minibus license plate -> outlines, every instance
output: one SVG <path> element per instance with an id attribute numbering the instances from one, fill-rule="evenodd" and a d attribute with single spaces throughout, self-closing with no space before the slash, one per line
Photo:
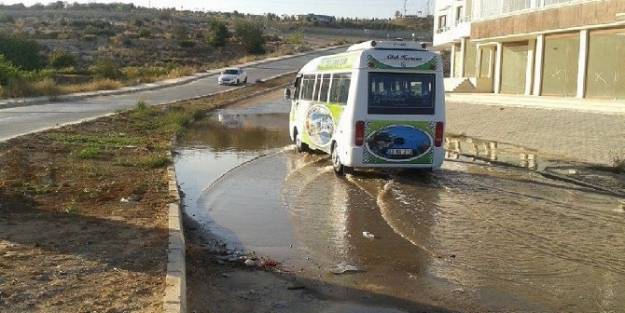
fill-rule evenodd
<path id="1" fill-rule="evenodd" d="M 411 149 L 388 149 L 387 152 L 388 155 L 399 156 L 409 156 L 413 154 L 413 150 Z"/>

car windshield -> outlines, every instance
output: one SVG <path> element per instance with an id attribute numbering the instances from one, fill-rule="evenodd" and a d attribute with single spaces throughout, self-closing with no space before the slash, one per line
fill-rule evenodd
<path id="1" fill-rule="evenodd" d="M 230 69 L 226 70 L 222 73 L 225 74 L 238 74 L 239 72 L 238 70 L 234 69 Z"/>
<path id="2" fill-rule="evenodd" d="M 434 75 L 430 74 L 402 73 L 369 73 L 369 95 L 368 114 L 434 114 Z"/>

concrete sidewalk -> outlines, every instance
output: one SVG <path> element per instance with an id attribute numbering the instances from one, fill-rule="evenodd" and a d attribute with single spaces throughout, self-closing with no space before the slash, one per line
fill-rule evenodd
<path id="1" fill-rule="evenodd" d="M 459 95 L 448 95 L 447 108 L 447 132 L 481 139 L 513 144 L 537 150 L 544 157 L 564 159 L 607 165 L 611 165 L 616 158 L 625 158 L 625 105 L 616 103 L 600 108 L 589 108 L 597 102 L 591 101 L 583 104 L 583 108 L 573 106 L 577 101 L 559 102 L 554 100 L 532 97 L 485 96 Z M 547 107 L 541 107 L 545 102 Z M 534 104 L 529 103 L 530 98 Z"/>
<path id="2" fill-rule="evenodd" d="M 593 113 L 608 114 L 616 114 L 625 115 L 625 101 L 590 99 L 585 99 L 558 97 L 540 96 L 507 95 L 487 94 L 481 93 L 477 94 L 473 93 L 447 93 L 446 98 L 447 102 L 487 105 L 502 107 L 533 108 L 545 110 L 558 110 Z"/>

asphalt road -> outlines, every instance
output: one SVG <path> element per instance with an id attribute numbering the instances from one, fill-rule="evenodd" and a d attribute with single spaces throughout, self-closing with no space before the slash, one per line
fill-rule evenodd
<path id="1" fill-rule="evenodd" d="M 132 107 L 141 99 L 149 104 L 158 104 L 187 99 L 227 89 L 234 88 L 229 86 L 218 86 L 216 74 L 182 85 L 174 86 L 150 91 L 146 91 L 123 95 L 94 97 L 76 101 L 64 102 L 57 102 L 31 106 L 4 109 L 0 110 L 0 142 L 17 136 L 50 128 L 69 123 L 78 122 Z M 310 60 L 321 55 L 326 55 L 344 51 L 345 47 L 332 50 L 317 52 L 301 56 L 266 63 L 245 68 L 248 73 L 248 82 L 253 83 L 257 80 L 298 70 Z"/>

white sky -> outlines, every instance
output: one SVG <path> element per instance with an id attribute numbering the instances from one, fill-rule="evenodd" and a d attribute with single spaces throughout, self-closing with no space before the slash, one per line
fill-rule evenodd
<path id="1" fill-rule="evenodd" d="M 368 18 L 373 17 L 384 18 L 393 17 L 397 9 L 403 13 L 404 0 L 190 0 L 178 1 L 156 0 L 137 0 L 133 1 L 123 0 L 102 0 L 96 1 L 74 0 L 67 0 L 67 2 L 77 2 L 82 3 L 93 2 L 108 3 L 115 2 L 134 3 L 139 6 L 164 7 L 181 9 L 230 12 L 236 10 L 243 13 L 261 14 L 265 13 L 286 14 L 304 14 L 311 13 L 331 15 Z M 414 16 L 419 11 L 425 11 L 429 2 L 433 6 L 434 0 L 407 0 L 407 13 Z M 48 0 L 0 0 L 0 3 L 6 4 L 23 3 L 28 6 L 37 3 L 44 3 L 55 2 Z"/>

